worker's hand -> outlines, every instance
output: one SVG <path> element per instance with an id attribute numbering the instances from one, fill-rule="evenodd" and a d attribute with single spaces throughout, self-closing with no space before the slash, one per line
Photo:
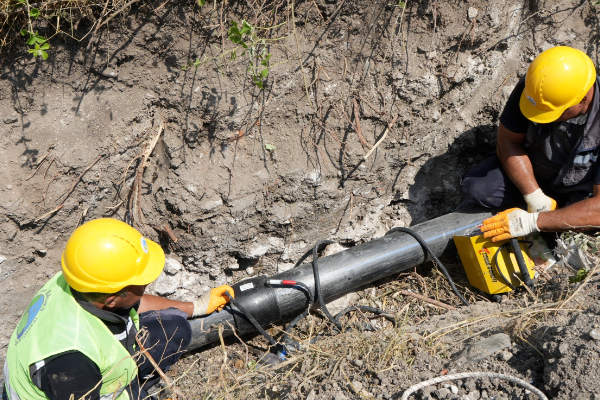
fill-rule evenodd
<path id="1" fill-rule="evenodd" d="M 557 208 L 557 202 L 553 199 L 544 194 L 542 190 L 539 188 L 532 193 L 524 195 L 524 199 L 528 205 L 527 210 L 529 213 L 553 211 Z"/>
<path id="2" fill-rule="evenodd" d="M 485 238 L 492 238 L 492 242 L 496 242 L 516 237 L 525 236 L 531 233 L 539 231 L 537 224 L 537 220 L 539 213 L 529 213 L 518 208 L 513 208 L 497 214 L 493 217 L 484 220 L 481 229 Z"/>
<path id="3" fill-rule="evenodd" d="M 193 317 L 210 314 L 216 311 L 221 311 L 226 304 L 230 302 L 230 298 L 224 293 L 227 292 L 234 298 L 234 292 L 233 288 L 227 285 L 223 285 L 213 289 L 205 294 L 199 299 L 193 302 L 194 306 Z"/>

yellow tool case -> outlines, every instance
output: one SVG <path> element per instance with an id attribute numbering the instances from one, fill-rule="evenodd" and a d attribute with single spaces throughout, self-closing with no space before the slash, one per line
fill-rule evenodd
<path id="1" fill-rule="evenodd" d="M 524 280 L 514 254 L 508 240 L 495 242 L 480 235 L 471 237 L 463 236 L 454 236 L 454 241 L 471 285 L 489 294 L 499 294 L 508 292 L 522 285 Z M 527 242 L 523 242 L 524 238 L 519 238 L 519 244 L 524 260 L 531 279 L 535 276 L 534 262 L 532 261 Z M 499 249 L 500 253 L 494 258 Z"/>

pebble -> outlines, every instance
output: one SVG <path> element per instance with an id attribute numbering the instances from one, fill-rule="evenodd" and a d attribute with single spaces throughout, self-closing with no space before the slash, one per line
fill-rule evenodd
<path id="1" fill-rule="evenodd" d="M 365 363 L 361 360 L 357 359 L 353 361 L 353 364 L 357 367 L 361 368 L 364 364 Z"/>
<path id="2" fill-rule="evenodd" d="M 474 19 L 479 13 L 479 12 L 476 8 L 472 7 L 469 7 L 468 10 L 468 20 L 470 21 Z"/>
<path id="3" fill-rule="evenodd" d="M 6 124 L 11 124 L 17 122 L 18 122 L 18 118 L 19 117 L 15 116 L 4 117 L 3 122 Z"/>
<path id="4" fill-rule="evenodd" d="M 334 400 L 348 400 L 348 396 L 347 398 L 343 393 L 340 392 L 335 395 Z"/>
<path id="5" fill-rule="evenodd" d="M 558 348 L 559 353 L 564 356 L 568 354 L 569 352 L 569 347 L 568 343 L 561 343 Z"/>
<path id="6" fill-rule="evenodd" d="M 306 400 L 315 400 L 316 398 L 316 394 L 314 389 L 312 390 L 311 391 L 306 398 Z"/>
<path id="7" fill-rule="evenodd" d="M 351 383 L 353 388 L 357 394 L 362 391 L 363 387 L 362 383 L 358 381 L 352 381 L 352 383 Z"/>
<path id="8" fill-rule="evenodd" d="M 448 397 L 451 393 L 450 389 L 442 388 L 440 389 L 439 389 L 434 392 L 436 398 L 437 397 L 439 399 L 444 399 Z"/>
<path id="9" fill-rule="evenodd" d="M 7 257 L 6 257 L 2 255 L 0 255 L 0 264 L 1 264 L 7 260 Z"/>
<path id="10" fill-rule="evenodd" d="M 502 351 L 498 353 L 497 358 L 498 360 L 503 361 L 509 361 L 513 356 L 513 354 L 511 352 L 507 351 Z"/>
<path id="11" fill-rule="evenodd" d="M 594 329 L 590 331 L 589 334 L 590 337 L 595 340 L 600 340 L 600 329 Z"/>

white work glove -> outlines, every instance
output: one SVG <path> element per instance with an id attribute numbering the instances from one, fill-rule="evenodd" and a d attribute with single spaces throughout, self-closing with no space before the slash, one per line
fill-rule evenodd
<path id="1" fill-rule="evenodd" d="M 192 317 L 196 317 L 209 314 L 215 311 L 221 311 L 226 304 L 230 302 L 230 298 L 224 293 L 227 292 L 234 298 L 234 289 L 227 285 L 223 285 L 213 289 L 205 294 L 197 300 L 193 302 L 194 306 Z"/>
<path id="2" fill-rule="evenodd" d="M 524 199 L 528 205 L 527 210 L 530 213 L 551 211 L 557 209 L 557 204 L 555 200 L 551 198 L 544 194 L 542 190 L 539 188 L 532 193 L 524 195 Z"/>
<path id="3" fill-rule="evenodd" d="M 537 220 L 540 213 L 530 213 L 518 208 L 513 208 L 499 213 L 493 217 L 484 220 L 481 229 L 485 238 L 492 238 L 493 242 L 524 236 L 534 232 L 539 232 L 537 225 Z"/>

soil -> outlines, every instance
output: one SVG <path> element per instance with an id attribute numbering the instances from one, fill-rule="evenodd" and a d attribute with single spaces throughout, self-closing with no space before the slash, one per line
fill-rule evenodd
<path id="1" fill-rule="evenodd" d="M 60 269 L 60 257 L 67 238 L 80 223 L 105 216 L 133 222 L 146 236 L 161 243 L 169 258 L 166 271 L 149 290 L 174 299 L 190 301 L 213 287 L 259 274 L 273 274 L 287 269 L 319 239 L 331 238 L 347 248 L 379 236 L 395 226 L 409 226 L 452 211 L 460 204 L 459 176 L 495 149 L 495 130 L 505 101 L 535 55 L 557 44 L 581 48 L 598 64 L 598 7 L 591 2 L 538 0 L 535 14 L 524 1 L 488 2 L 473 0 L 387 2 L 362 0 L 279 2 L 217 2 L 201 6 L 175 0 L 137 5 L 97 32 L 93 46 L 64 34 L 52 38 L 48 61 L 32 58 L 22 40 L 0 59 L 0 280 L 1 290 L 0 363 L 5 355 L 10 335 L 35 292 Z M 323 319 L 311 317 L 300 327 L 299 336 L 312 324 L 325 333 L 320 343 L 339 356 L 316 360 L 314 348 L 284 372 L 248 367 L 240 341 L 228 341 L 229 353 L 243 356 L 223 358 L 223 348 L 215 347 L 188 354 L 173 371 L 188 394 L 247 397 L 249 381 L 255 398 L 400 398 L 403 389 L 442 372 L 495 371 L 521 377 L 556 399 L 597 399 L 600 345 L 588 333 L 600 324 L 596 282 L 592 279 L 565 310 L 516 322 L 507 312 L 538 301 L 556 301 L 577 288 L 560 277 L 539 288 L 548 298 L 519 293 L 500 305 L 481 300 L 473 308 L 447 312 L 410 299 L 390 301 L 389 313 L 395 314 L 411 303 L 410 317 L 401 331 L 381 321 L 378 332 L 351 331 L 332 336 Z M 504 399 L 536 398 L 513 384 L 474 378 L 419 391 L 421 398 Z M 244 19 L 258 29 L 257 51 L 272 54 L 263 90 L 254 85 L 247 56 L 227 36 L 227 27 Z M 470 366 L 450 362 L 473 342 L 502 331 L 510 335 L 511 346 Z M 503 315 L 439 338 L 440 348 L 426 336 L 464 319 L 499 313 Z M 145 169 L 138 197 L 136 174 L 143 151 L 160 131 L 160 136 Z M 361 291 L 360 302 L 373 304 L 365 293 L 397 288 L 398 281 L 387 281 Z M 79 39 L 92 28 L 93 18 L 82 18 L 70 35 Z M 395 340 L 406 345 L 385 360 L 386 345 Z M 39 34 L 51 36 L 53 25 L 39 19 Z M 434 268 L 419 271 L 432 282 L 441 282 Z M 464 282 L 464 274 L 455 260 L 451 273 Z M 260 336 L 248 339 L 256 348 L 266 347 Z M 365 153 L 380 139 L 381 143 L 365 161 Z M 397 123 L 384 135 L 388 123 L 397 116 Z M 484 329 L 481 335 L 462 341 L 467 336 Z M 413 289 L 423 291 L 413 276 Z M 178 241 L 165 233 L 165 224 Z M 250 362 L 261 357 L 252 351 Z M 322 368 L 332 373 L 315 375 Z"/>

